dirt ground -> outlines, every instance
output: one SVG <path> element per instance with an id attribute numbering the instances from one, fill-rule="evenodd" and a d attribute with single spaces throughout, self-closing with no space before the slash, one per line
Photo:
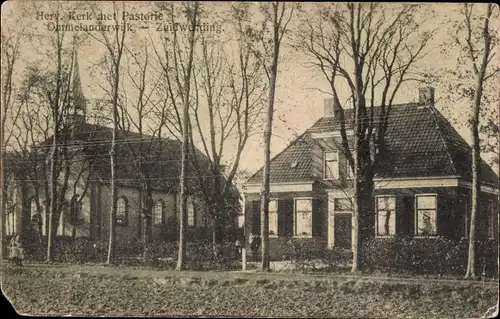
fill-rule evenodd
<path id="1" fill-rule="evenodd" d="M 498 303 L 498 283 L 409 280 L 388 281 L 374 278 L 333 278 L 313 276 L 296 276 L 271 274 L 224 272 L 190 273 L 164 272 L 140 269 L 124 269 L 112 267 L 30 265 L 20 268 L 2 264 L 2 290 L 18 313 L 33 315 L 125 315 L 133 316 L 148 315 L 172 316 L 179 315 L 222 315 L 226 316 L 303 317 L 319 316 L 326 317 L 415 318 L 480 318 L 492 307 Z"/>

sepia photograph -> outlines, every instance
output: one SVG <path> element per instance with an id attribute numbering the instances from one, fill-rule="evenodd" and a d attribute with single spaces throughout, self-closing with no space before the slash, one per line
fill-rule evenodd
<path id="1" fill-rule="evenodd" d="M 1 248 L 0 273 L 3 307 L 13 315 L 33 316 L 351 318 L 495 318 L 499 311 L 500 111 L 500 6 L 490 3 L 368 2 L 76 1 L 14 0 L 1 3 L 1 215 Z"/>

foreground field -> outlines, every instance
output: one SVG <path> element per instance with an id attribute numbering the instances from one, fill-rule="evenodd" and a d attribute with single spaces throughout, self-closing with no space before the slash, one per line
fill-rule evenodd
<path id="1" fill-rule="evenodd" d="M 498 285 L 475 283 L 461 285 L 434 282 L 423 284 L 346 279 L 336 281 L 315 279 L 287 280 L 264 275 L 239 276 L 233 273 L 217 273 L 216 277 L 202 278 L 186 274 L 161 276 L 152 273 L 150 277 L 143 271 L 136 276 L 113 269 L 105 272 L 95 271 L 74 271 L 51 269 L 44 267 L 26 267 L 18 269 L 2 265 L 2 289 L 18 313 L 34 315 L 127 315 L 131 316 L 150 315 L 208 315 L 309 317 L 313 316 L 334 317 L 435 318 L 478 318 L 484 315 L 487 309 L 495 305 L 498 299 Z"/>

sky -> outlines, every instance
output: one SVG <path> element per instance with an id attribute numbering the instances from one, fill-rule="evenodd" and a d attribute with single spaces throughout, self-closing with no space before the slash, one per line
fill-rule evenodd
<path id="1" fill-rule="evenodd" d="M 277 85 L 271 152 L 272 157 L 282 151 L 295 137 L 303 132 L 323 115 L 323 101 L 327 96 L 328 86 L 322 75 L 306 65 L 306 56 L 297 50 L 285 45 L 282 50 Z M 425 27 L 438 29 L 433 40 L 428 45 L 429 54 L 419 64 L 420 69 L 432 73 L 446 66 L 453 67 L 456 59 L 441 55 L 442 44 L 450 39 L 443 22 L 458 17 L 455 11 L 461 4 L 444 3 L 428 5 L 433 9 L 435 16 L 426 23 Z M 39 35 L 50 34 L 51 18 L 40 13 L 51 13 L 52 7 L 48 2 L 43 2 L 24 13 L 18 5 L 11 1 L 2 5 L 2 27 L 7 26 L 14 30 L 22 25 Z M 95 61 L 105 52 L 103 47 L 91 39 L 78 50 L 82 88 L 87 99 L 96 99 L 102 92 L 97 84 L 103 80 L 95 78 Z M 447 94 L 445 83 L 435 83 L 437 108 L 452 120 L 452 124 L 465 139 L 470 142 L 469 129 L 462 125 L 469 111 L 467 101 L 454 105 L 450 111 L 444 98 Z M 262 135 L 256 135 L 250 139 L 242 155 L 240 168 L 253 173 L 263 165 L 264 152 L 262 146 Z M 21 45 L 23 60 L 16 70 L 21 70 L 23 63 L 40 58 L 43 47 L 35 41 L 27 41 Z M 418 100 L 418 83 L 409 83 L 402 86 L 395 103 L 404 103 Z M 147 32 L 139 29 L 130 40 L 131 46 L 138 45 L 149 36 L 158 36 L 152 31 L 155 22 L 147 21 L 150 26 Z M 126 9 L 130 14 L 145 13 L 153 11 L 146 5 L 140 5 L 135 2 L 129 2 Z M 74 18 L 86 18 L 87 9 L 77 9 L 65 14 L 72 14 Z M 220 12 L 230 3 L 209 3 L 215 13 Z M 228 37 L 230 25 L 225 24 L 220 35 L 214 34 L 214 36 Z M 499 19 L 492 21 L 492 27 L 499 31 Z M 299 21 L 291 21 L 291 28 L 299 27 Z M 104 12 L 111 12 L 110 2 L 104 8 Z M 90 24 L 87 19 L 74 22 Z M 231 153 L 231 147 L 227 147 L 228 153 Z M 498 66 L 498 53 L 495 60 Z M 18 16 L 18 20 L 9 17 Z M 498 105 L 492 105 L 488 107 L 498 107 Z M 314 4 L 305 4 L 306 7 Z"/>

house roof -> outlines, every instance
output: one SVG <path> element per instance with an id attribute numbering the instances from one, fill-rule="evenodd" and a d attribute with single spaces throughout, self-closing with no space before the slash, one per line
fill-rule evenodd
<path id="1" fill-rule="evenodd" d="M 288 147 L 272 159 L 270 170 L 270 183 L 285 183 L 312 181 L 314 178 L 313 173 L 313 167 L 312 154 L 314 143 L 309 132 L 305 132 L 294 140 Z M 248 181 L 248 183 L 254 184 L 262 182 L 262 169 L 252 175 Z"/>
<path id="2" fill-rule="evenodd" d="M 380 158 L 379 165 L 375 168 L 376 176 L 384 178 L 435 177 L 452 176 L 461 176 L 470 180 L 471 174 L 471 148 L 441 113 L 433 107 L 414 103 L 393 105 L 390 114 L 385 140 L 385 149 Z M 321 176 L 315 176 L 312 161 L 312 152 L 315 142 L 311 137 L 312 132 L 332 130 L 339 130 L 340 124 L 338 117 L 323 117 L 283 151 L 272 159 L 270 179 L 272 183 L 304 182 L 321 179 Z M 481 180 L 494 185 L 498 184 L 498 177 L 486 163 L 482 162 Z M 262 182 L 262 168 L 248 180 L 248 184 L 257 184 Z M 346 127 L 352 127 L 353 109 L 345 109 Z M 303 162 L 304 166 L 290 167 L 292 161 Z M 375 108 L 375 120 L 379 109 Z"/>

